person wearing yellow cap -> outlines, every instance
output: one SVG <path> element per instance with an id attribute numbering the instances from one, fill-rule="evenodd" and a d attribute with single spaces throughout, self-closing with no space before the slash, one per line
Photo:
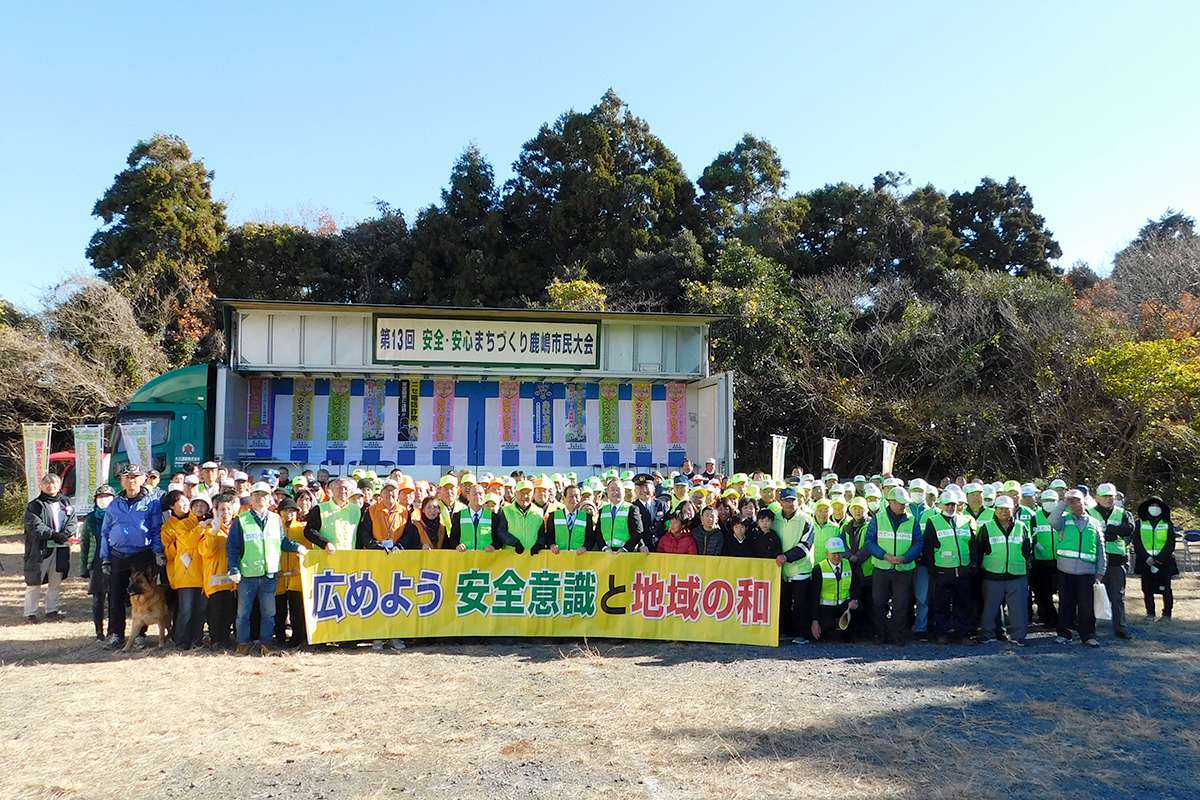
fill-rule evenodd
<path id="1" fill-rule="evenodd" d="M 458 500 L 458 481 L 455 476 L 448 474 L 441 478 L 438 485 L 437 495 L 442 526 L 446 531 L 450 530 L 453 516 L 465 507 L 463 503 Z"/>
<path id="2" fill-rule="evenodd" d="M 906 490 L 898 486 L 889 490 L 887 507 L 873 517 L 867 528 L 864 547 L 873 558 L 873 611 L 876 636 L 886 640 L 897 646 L 906 646 L 904 632 L 912 594 L 912 574 L 923 547 L 923 537 L 909 508 L 910 498 Z M 891 612 L 889 625 L 889 602 Z"/>
<path id="3" fill-rule="evenodd" d="M 358 526 L 361 521 L 363 512 L 361 506 L 351 501 L 351 495 L 356 489 L 356 482 L 353 478 L 342 476 L 331 482 L 330 488 L 331 499 L 314 507 L 306 520 L 305 537 L 315 546 L 324 548 L 329 554 L 339 550 L 352 550 L 356 547 Z"/>
<path id="4" fill-rule="evenodd" d="M 814 506 L 812 559 L 815 564 L 825 559 L 825 543 L 830 539 L 841 536 L 841 527 L 831 519 L 832 503 L 828 500 L 821 500 Z"/>
<path id="5" fill-rule="evenodd" d="M 865 533 L 871 516 L 868 501 L 865 497 L 856 497 L 850 503 L 848 516 L 841 526 L 841 537 L 847 548 L 845 559 L 851 566 L 858 589 L 859 601 L 865 613 L 852 615 L 850 632 L 856 638 L 873 635 L 872 594 L 872 584 L 873 568 L 872 556 L 865 550 Z"/>
<path id="6" fill-rule="evenodd" d="M 809 582 L 810 587 L 811 635 L 814 640 L 830 640 L 836 636 L 843 642 L 849 642 L 851 635 L 848 622 L 843 624 L 842 620 L 846 613 L 856 611 L 860 606 L 853 571 L 844 559 L 846 546 L 842 538 L 834 536 L 825 543 L 825 555 L 813 568 Z"/>
<path id="7" fill-rule="evenodd" d="M 532 554 L 540 550 L 540 541 L 543 535 L 544 517 L 540 509 L 532 501 L 536 483 L 522 481 L 517 484 L 514 503 L 504 506 L 502 512 L 508 533 L 520 544 L 520 549 Z"/>
<path id="8" fill-rule="evenodd" d="M 1105 588 L 1112 607 L 1112 623 L 1115 637 L 1125 639 L 1132 639 L 1127 627 L 1126 605 L 1125 600 L 1128 566 L 1127 549 L 1132 538 L 1134 529 L 1132 515 L 1126 513 L 1124 509 L 1116 506 L 1115 502 L 1117 491 L 1113 483 L 1101 483 L 1095 491 L 1096 506 L 1087 511 L 1103 528 L 1106 557 Z"/>

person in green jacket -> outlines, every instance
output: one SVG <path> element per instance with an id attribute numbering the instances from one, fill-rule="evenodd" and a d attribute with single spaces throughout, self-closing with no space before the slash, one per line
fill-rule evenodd
<path id="1" fill-rule="evenodd" d="M 94 510 L 85 516 L 82 527 L 80 546 L 80 577 L 88 580 L 88 592 L 92 597 L 93 620 L 97 639 L 104 641 L 104 624 L 108 589 L 107 580 L 100 566 L 100 532 L 106 509 L 115 496 L 112 488 L 106 484 L 96 488 L 94 496 Z"/>

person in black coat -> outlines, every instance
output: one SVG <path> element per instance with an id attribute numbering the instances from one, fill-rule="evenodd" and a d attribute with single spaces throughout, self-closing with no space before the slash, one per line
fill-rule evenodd
<path id="1" fill-rule="evenodd" d="M 652 475 L 641 473 L 634 477 L 635 493 L 636 497 L 629 512 L 629 520 L 630 542 L 625 546 L 627 550 L 632 551 L 641 545 L 651 552 L 655 552 L 659 541 L 665 533 L 666 520 L 669 512 L 667 503 L 654 497 L 654 485 Z"/>
<path id="2" fill-rule="evenodd" d="M 758 557 L 758 542 L 755 534 L 756 528 L 743 519 L 735 518 L 727 522 L 727 529 L 722 548 L 721 555 L 732 557 Z"/>
<path id="3" fill-rule="evenodd" d="M 1134 572 L 1140 576 L 1147 617 L 1152 620 L 1155 615 L 1154 594 L 1163 594 L 1163 619 L 1171 619 L 1173 607 L 1172 578 L 1179 571 L 1174 557 L 1175 531 L 1171 518 L 1171 508 L 1158 496 L 1151 496 L 1138 507 L 1139 522 L 1133 533 L 1132 542 L 1134 549 Z"/>
<path id="4" fill-rule="evenodd" d="M 62 580 L 69 573 L 70 561 L 69 535 L 76 528 L 76 515 L 70 501 L 61 491 L 61 480 L 58 475 L 48 474 L 39 481 L 40 494 L 28 504 L 24 519 L 25 536 L 24 573 L 26 588 L 24 611 L 27 621 L 34 624 L 38 621 L 37 611 L 41 598 L 41 585 L 48 584 L 45 600 L 46 618 L 56 618 L 64 616 L 58 607 Z"/>

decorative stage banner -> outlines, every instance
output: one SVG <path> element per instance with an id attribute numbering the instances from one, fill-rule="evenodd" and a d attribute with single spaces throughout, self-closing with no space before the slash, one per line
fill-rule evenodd
<path id="1" fill-rule="evenodd" d="M 419 436 L 420 379 L 415 377 L 400 380 L 399 386 L 398 436 L 401 449 L 415 449 Z"/>
<path id="2" fill-rule="evenodd" d="M 667 409 L 667 440 L 669 452 L 686 452 L 687 430 L 686 384 L 667 384 L 665 388 Z"/>
<path id="3" fill-rule="evenodd" d="M 74 426 L 74 443 L 76 458 L 76 486 L 75 505 L 77 510 L 90 512 L 94 507 L 94 493 L 97 487 L 108 481 L 104 469 L 104 425 Z"/>
<path id="4" fill-rule="evenodd" d="M 384 425 L 385 421 L 384 408 L 386 393 L 385 380 L 365 380 L 364 385 L 364 400 L 363 409 L 364 419 L 362 433 L 363 450 L 380 448 L 384 439 Z"/>
<path id="5" fill-rule="evenodd" d="M 311 447 L 313 439 L 313 420 L 315 401 L 315 381 L 311 379 L 295 379 L 292 403 L 292 427 L 291 448 L 296 449 L 307 449 Z"/>
<path id="6" fill-rule="evenodd" d="M 618 451 L 620 442 L 620 403 L 619 399 L 620 385 L 615 383 L 601 383 L 599 387 L 600 398 L 599 403 L 599 440 L 602 451 Z"/>
<path id="7" fill-rule="evenodd" d="M 50 446 L 51 424 L 23 423 L 22 427 L 25 461 L 25 476 L 28 493 L 28 500 L 32 501 L 40 494 L 39 481 L 49 472 L 50 460 Z M 150 423 L 144 423 L 148 429 Z"/>
<path id="8" fill-rule="evenodd" d="M 130 463 L 148 469 L 152 466 L 152 456 L 151 435 L 152 425 L 150 421 L 138 421 L 140 422 L 118 423 L 122 440 Z"/>
<path id="9" fill-rule="evenodd" d="M 331 554 L 312 549 L 302 565 L 303 600 L 310 643 L 398 638 L 478 636 L 599 637 L 678 640 L 774 646 L 778 645 L 779 569 L 771 559 L 598 553 L 517 555 L 513 550 L 494 552 L 345 550 Z"/>
<path id="10" fill-rule="evenodd" d="M 510 364 L 520 366 L 563 366 L 592 369 L 599 367 L 599 322 L 577 323 L 474 319 L 449 320 L 430 318 L 376 316 L 375 321 L 374 363 L 461 366 Z"/>
<path id="11" fill-rule="evenodd" d="M 500 381 L 498 385 L 499 401 L 500 425 L 499 429 L 501 448 L 507 450 L 519 449 L 520 413 L 520 381 Z"/>
<path id="12" fill-rule="evenodd" d="M 351 381 L 334 379 L 330 381 L 330 390 L 328 404 L 327 438 L 328 437 L 327 449 L 345 450 L 348 444 L 351 409 Z"/>
<path id="13" fill-rule="evenodd" d="M 455 380 L 451 378 L 442 378 L 434 381 L 434 393 L 433 426 L 432 439 L 435 449 L 449 449 L 453 436 L 453 427 L 455 388 Z"/>
<path id="14" fill-rule="evenodd" d="M 577 384 L 567 384 L 566 389 L 566 420 L 565 439 L 569 451 L 586 451 L 587 446 L 586 407 L 586 394 L 584 386 Z"/>
<path id="15" fill-rule="evenodd" d="M 632 388 L 632 406 L 633 444 L 635 450 L 649 450 L 652 442 L 652 427 L 651 423 L 652 407 L 652 388 L 650 384 L 634 384 Z"/>
<path id="16" fill-rule="evenodd" d="M 534 400 L 533 405 L 533 439 L 536 445 L 552 445 L 554 441 L 553 414 L 553 387 L 547 383 L 536 383 L 533 389 Z"/>
<path id="17" fill-rule="evenodd" d="M 247 446 L 251 449 L 270 449 L 272 436 L 271 429 L 272 400 L 270 378 L 250 377 L 248 381 L 248 437 Z"/>

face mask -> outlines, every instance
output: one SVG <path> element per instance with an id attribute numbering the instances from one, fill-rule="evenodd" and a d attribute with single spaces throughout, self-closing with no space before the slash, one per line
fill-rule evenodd
<path id="1" fill-rule="evenodd" d="M 880 501 L 872 499 L 867 501 L 868 507 L 871 512 L 874 513 L 878 512 L 880 507 Z"/>
<path id="2" fill-rule="evenodd" d="M 1150 506 L 1147 510 L 1148 514 L 1152 517 L 1156 518 L 1162 515 L 1162 511 L 1161 507 L 1157 506 Z"/>
<path id="3" fill-rule="evenodd" d="M 95 499 L 95 504 L 99 509 L 104 510 L 111 504 L 112 500 L 112 496 L 101 496 Z"/>
<path id="4" fill-rule="evenodd" d="M 989 508 L 993 508 L 995 500 L 990 499 L 984 499 L 984 507 Z"/>
<path id="5" fill-rule="evenodd" d="M 1056 507 L 1057 503 L 1053 501 L 1043 501 L 1041 505 L 1043 510 L 1047 513 L 1051 513 Z"/>

